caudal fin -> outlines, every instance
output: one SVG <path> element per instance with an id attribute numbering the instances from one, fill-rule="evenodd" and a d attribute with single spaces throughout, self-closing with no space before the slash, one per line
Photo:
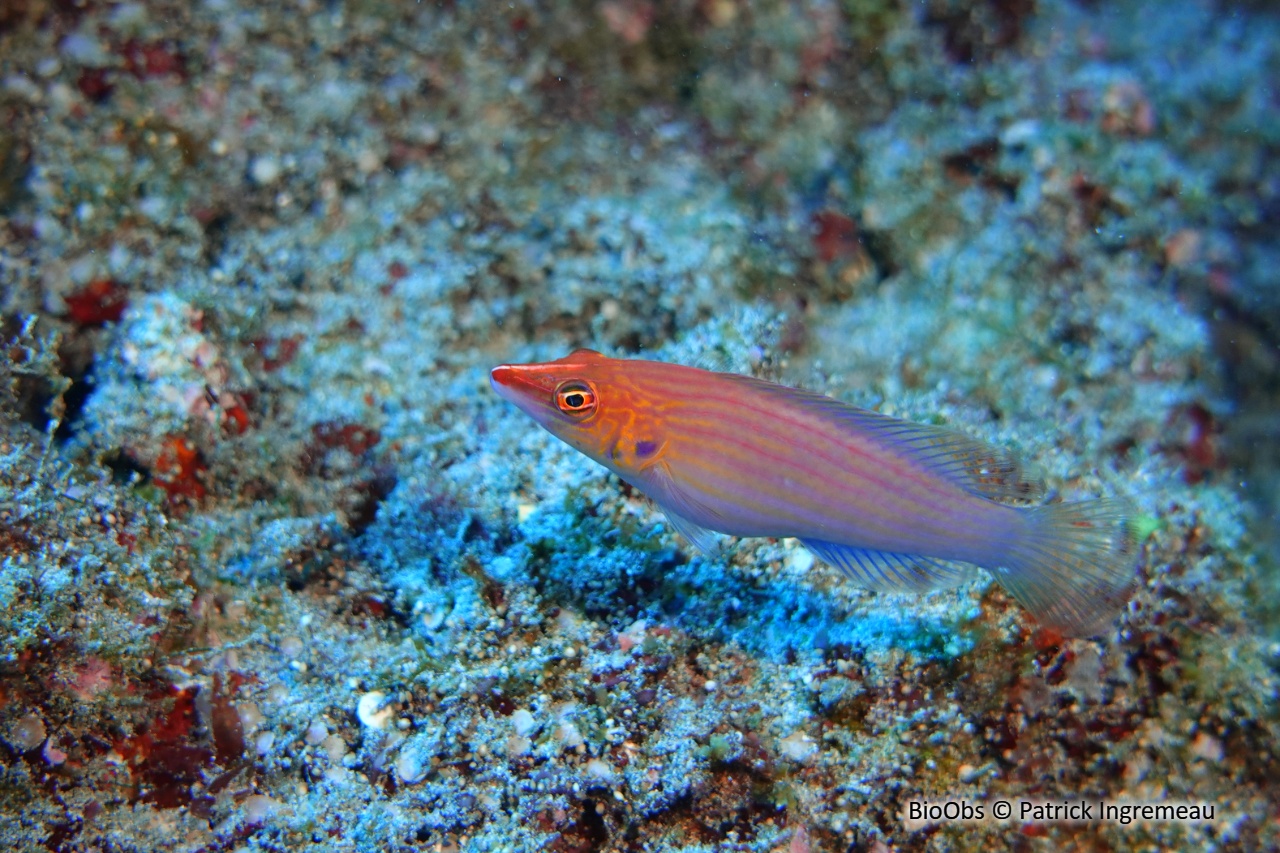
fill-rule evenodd
<path id="1" fill-rule="evenodd" d="M 1128 507 L 1120 501 L 1094 500 L 1080 502 L 1052 504 L 1025 509 L 1027 523 L 1023 535 L 1011 544 L 1006 566 L 994 574 L 1010 594 L 1042 624 L 1079 638 L 1102 632 L 1125 603 L 1135 581 L 1137 543 Z"/>

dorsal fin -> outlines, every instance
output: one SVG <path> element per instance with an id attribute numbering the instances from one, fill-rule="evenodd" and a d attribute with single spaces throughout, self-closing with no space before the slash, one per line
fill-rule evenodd
<path id="1" fill-rule="evenodd" d="M 728 358 L 724 353 L 712 350 L 708 350 L 697 355 L 690 366 L 700 369 L 720 373 L 738 373 L 732 367 Z"/>
<path id="2" fill-rule="evenodd" d="M 1045 488 L 1039 476 L 1025 468 L 1017 457 L 1006 450 L 945 427 L 915 423 L 853 406 L 820 394 L 745 377 L 734 377 L 767 394 L 822 415 L 831 423 L 857 432 L 859 436 L 871 438 L 884 447 L 951 481 L 972 494 L 998 502 L 1035 502 L 1044 498 Z"/>

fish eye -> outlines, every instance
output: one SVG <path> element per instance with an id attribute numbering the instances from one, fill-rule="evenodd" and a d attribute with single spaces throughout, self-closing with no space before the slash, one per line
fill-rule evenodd
<path id="1" fill-rule="evenodd" d="M 561 412 L 572 417 L 584 417 L 594 411 L 597 404 L 597 397 L 592 387 L 581 381 L 572 380 L 563 384 L 556 390 L 555 397 L 556 405 Z"/>

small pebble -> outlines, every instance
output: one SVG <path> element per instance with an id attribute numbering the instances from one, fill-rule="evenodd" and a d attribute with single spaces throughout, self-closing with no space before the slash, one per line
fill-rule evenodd
<path id="1" fill-rule="evenodd" d="M 400 753 L 396 761 L 396 771 L 401 781 L 407 784 L 414 784 L 421 781 L 426 777 L 429 765 L 426 754 L 414 745 L 407 745 Z"/>
<path id="2" fill-rule="evenodd" d="M 816 744 L 807 734 L 801 731 L 797 731 L 778 741 L 779 752 L 785 757 L 798 762 L 803 761 L 812 755 L 816 750 Z"/>
<path id="3" fill-rule="evenodd" d="M 1224 748 L 1220 740 L 1202 731 L 1197 734 L 1190 748 L 1191 754 L 1195 757 L 1216 763 L 1221 761 L 1224 755 Z"/>
<path id="4" fill-rule="evenodd" d="M 252 702 L 240 702 L 235 706 L 243 729 L 247 732 L 251 732 L 257 728 L 264 720 L 264 716 L 256 703 Z"/>
<path id="5" fill-rule="evenodd" d="M 17 751 L 24 752 L 37 748 L 47 737 L 47 730 L 43 721 L 37 714 L 28 714 L 17 721 L 10 730 L 7 740 Z"/>
<path id="6" fill-rule="evenodd" d="M 516 735 L 523 737 L 527 736 L 536 729 L 537 724 L 531 712 L 525 709 L 517 709 L 510 716 L 511 723 Z"/>
<path id="7" fill-rule="evenodd" d="M 246 798 L 242 805 L 246 819 L 249 823 L 260 823 L 273 814 L 280 804 L 271 798 L 264 795 L 256 794 Z"/>
<path id="8" fill-rule="evenodd" d="M 267 155 L 253 158 L 249 170 L 251 179 L 259 186 L 268 186 L 275 183 L 280 177 L 283 170 L 280 162 L 277 158 Z"/>
<path id="9" fill-rule="evenodd" d="M 323 748 L 331 763 L 337 763 L 346 755 L 347 749 L 345 741 L 338 734 L 331 734 L 323 742 Z"/>
<path id="10" fill-rule="evenodd" d="M 587 776 L 592 779 L 606 782 L 612 780 L 613 776 L 613 771 L 609 764 L 602 760 L 594 757 L 585 764 L 584 769 Z"/>
<path id="11" fill-rule="evenodd" d="M 46 763 L 52 766 L 56 766 L 62 764 L 68 757 L 66 753 L 55 746 L 52 739 L 46 739 L 42 753 Z"/>
<path id="12" fill-rule="evenodd" d="M 361 696 L 357 704 L 357 716 L 361 723 L 367 727 L 377 729 L 386 728 L 393 716 L 395 709 L 390 703 L 386 703 L 386 693 L 374 690 Z"/>

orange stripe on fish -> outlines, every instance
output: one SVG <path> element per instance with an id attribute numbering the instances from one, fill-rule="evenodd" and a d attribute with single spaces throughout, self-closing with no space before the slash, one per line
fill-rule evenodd
<path id="1" fill-rule="evenodd" d="M 964 581 L 975 566 L 985 568 L 1041 622 L 1070 635 L 1083 636 L 1102 630 L 1125 599 L 1134 578 L 1135 539 L 1123 505 L 1109 499 L 1028 506 L 1045 492 L 1010 453 L 948 429 L 909 422 L 844 404 L 829 397 L 744 376 L 658 362 L 609 358 L 590 350 L 579 350 L 549 363 L 498 366 L 491 373 L 492 388 L 556 436 L 646 493 L 666 514 L 673 527 L 705 551 L 716 547 L 712 531 L 739 536 L 794 537 L 860 586 L 883 591 L 921 591 Z"/>

